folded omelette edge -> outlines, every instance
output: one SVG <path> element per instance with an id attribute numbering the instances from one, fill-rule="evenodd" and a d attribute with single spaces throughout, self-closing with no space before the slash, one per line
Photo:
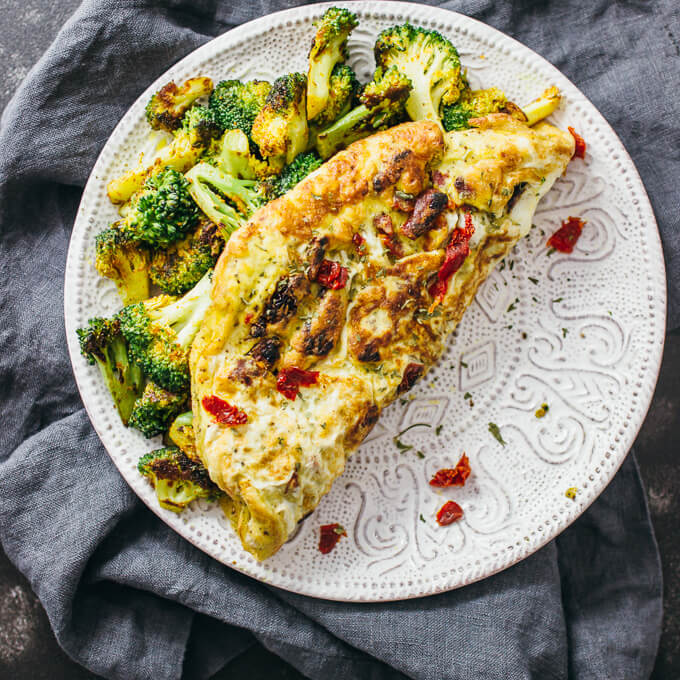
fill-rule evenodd
<path id="1" fill-rule="evenodd" d="M 423 375 L 443 352 L 446 340 L 489 272 L 528 231 L 537 203 L 567 166 L 573 152 L 572 136 L 544 123 L 531 129 L 501 113 L 480 119 L 473 129 L 444 135 L 436 124 L 426 121 L 406 123 L 364 139 L 336 155 L 281 198 L 264 206 L 230 239 L 215 268 L 211 304 L 191 351 L 192 397 L 197 450 L 211 477 L 229 496 L 223 505 L 245 549 L 261 561 L 275 553 L 293 532 L 299 520 L 314 509 L 377 420 L 382 409 Z M 445 261 L 452 234 L 468 233 L 469 252 L 443 289 L 433 287 Z M 205 398 L 217 397 L 239 411 L 247 422 L 235 425 L 223 423 L 204 407 Z M 281 390 L 280 377 L 290 374 L 314 377 L 292 391 Z"/>

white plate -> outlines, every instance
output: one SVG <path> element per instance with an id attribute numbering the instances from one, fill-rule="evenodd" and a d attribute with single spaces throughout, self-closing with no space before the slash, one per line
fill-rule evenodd
<path id="1" fill-rule="evenodd" d="M 93 425 L 120 472 L 142 500 L 172 528 L 214 558 L 257 579 L 299 593 L 336 600 L 375 601 L 418 597 L 458 587 L 500 571 L 533 553 L 577 518 L 610 482 L 632 444 L 648 408 L 659 369 L 665 326 L 665 271 L 654 215 L 635 167 L 614 132 L 584 95 L 549 63 L 516 41 L 481 23 L 443 9 L 395 2 L 358 2 L 351 5 L 361 20 L 350 41 L 351 63 L 364 80 L 373 70 L 372 46 L 379 30 L 405 21 L 441 31 L 457 45 L 473 86 L 500 86 L 514 101 L 526 104 L 550 85 L 558 85 L 567 100 L 552 122 L 562 127 L 573 126 L 589 143 L 586 161 L 576 160 L 540 205 L 533 230 L 483 285 L 436 368 L 405 402 L 391 405 L 318 508 L 275 556 L 260 564 L 245 552 L 218 508 L 199 502 L 179 516 L 158 507 L 153 491 L 135 469 L 139 456 L 159 445 L 122 426 L 98 372 L 79 355 L 75 331 L 92 316 L 111 313 L 121 306 L 113 285 L 97 275 L 93 266 L 95 236 L 117 215 L 105 195 L 105 184 L 133 161 L 148 131 L 142 111 L 151 93 L 170 79 L 178 81 L 200 74 L 214 78 L 272 78 L 289 71 L 306 71 L 306 50 L 313 33 L 311 23 L 326 7 L 317 4 L 272 14 L 225 33 L 180 61 L 149 87 L 126 114 L 103 149 L 85 189 L 70 243 L 65 282 L 65 313 L 68 342 L 77 383 Z M 546 256 L 545 239 L 571 214 L 589 221 L 573 254 Z M 465 487 L 438 492 L 427 484 L 434 470 L 454 464 L 466 450 L 473 472 Z M 328 556 L 317 551 L 319 525 L 339 521 L 349 533 Z M 444 529 L 433 520 L 438 508 L 450 497 L 463 506 L 465 517 Z M 394 434 L 417 422 L 429 422 L 433 428 L 414 428 L 402 438 L 426 453 L 422 460 L 412 452 L 400 454 L 393 442 Z M 488 432 L 488 422 L 497 422 L 508 445 L 502 447 Z M 549 404 L 549 414 L 538 420 L 533 413 L 543 401 Z M 569 487 L 579 488 L 574 501 L 564 495 Z M 471 392 L 474 406 L 463 396 Z"/>

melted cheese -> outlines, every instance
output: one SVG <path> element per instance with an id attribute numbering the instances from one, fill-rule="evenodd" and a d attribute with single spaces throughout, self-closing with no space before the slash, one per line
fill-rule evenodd
<path id="1" fill-rule="evenodd" d="M 315 508 L 344 468 L 345 462 L 377 421 L 380 411 L 411 383 L 409 371 L 425 372 L 442 353 L 445 341 L 491 269 L 529 229 L 536 203 L 566 166 L 573 150 L 571 136 L 547 125 L 532 129 L 501 114 L 484 118 L 477 129 L 443 135 L 435 123 L 424 121 L 401 125 L 356 143 L 336 156 L 283 197 L 262 208 L 230 240 L 215 269 L 211 306 L 191 352 L 193 411 L 198 453 L 213 479 L 230 497 L 224 506 L 246 550 L 261 560 L 274 553 L 294 530 L 298 521 Z M 400 212 L 395 190 L 417 196 L 431 185 L 430 171 L 440 162 L 450 200 L 449 213 L 427 233 L 412 240 L 399 233 L 409 214 Z M 464 223 L 464 210 L 486 204 L 472 215 L 475 228 L 470 255 L 452 279 L 442 303 L 432 314 L 429 288 L 442 263 L 450 232 Z M 323 257 L 345 266 L 349 277 L 343 290 L 326 290 L 308 277 L 313 247 L 324 247 Z M 301 388 L 297 400 L 288 399 L 276 389 L 277 373 L 290 366 L 319 372 L 318 384 Z M 234 427 L 219 425 L 200 403 L 207 395 L 216 395 L 247 413 L 248 423 Z M 373 221 L 380 215 L 388 216 L 404 254 L 399 260 L 391 256 Z M 262 338 L 276 343 L 277 352 L 265 359 L 259 349 Z M 357 232 L 365 239 L 360 252 L 351 240 Z"/>

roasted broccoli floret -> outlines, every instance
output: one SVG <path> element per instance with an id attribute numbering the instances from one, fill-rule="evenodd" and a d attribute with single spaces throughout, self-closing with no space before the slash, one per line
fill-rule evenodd
<path id="1" fill-rule="evenodd" d="M 452 104 L 456 102 L 465 85 L 458 53 L 452 43 L 438 32 L 413 26 L 408 23 L 385 30 L 379 35 L 374 48 L 376 64 L 384 68 L 393 66 L 410 79 L 413 88 L 406 103 L 406 110 L 412 120 L 428 119 L 440 123 L 440 109 L 442 104 Z"/>
<path id="2" fill-rule="evenodd" d="M 167 84 L 151 97 L 146 107 L 146 118 L 152 128 L 156 130 L 160 129 L 172 132 L 181 126 L 183 116 L 198 98 L 209 95 L 212 91 L 213 87 L 211 79 L 206 77 L 198 77 L 187 80 L 180 88 L 173 81 Z"/>
<path id="3" fill-rule="evenodd" d="M 469 127 L 469 119 L 480 117 L 503 110 L 508 102 L 503 92 L 497 88 L 491 88 L 483 90 L 473 90 L 465 88 L 458 101 L 452 105 L 445 105 L 442 109 L 442 123 L 446 131 L 465 129 Z"/>
<path id="4" fill-rule="evenodd" d="M 254 80 L 243 83 L 237 80 L 226 80 L 217 84 L 210 98 L 209 107 L 214 111 L 217 121 L 224 130 L 237 129 L 243 131 L 249 138 L 255 118 L 263 106 L 271 86 L 269 82 Z"/>
<path id="5" fill-rule="evenodd" d="M 145 182 L 168 168 L 182 174 L 193 166 L 206 150 L 210 148 L 215 137 L 218 137 L 222 129 L 215 119 L 214 113 L 205 107 L 195 105 L 184 118 L 181 127 L 175 131 L 174 139 L 159 151 L 152 162 L 128 171 L 108 184 L 107 193 L 112 203 L 125 203 L 136 193 L 143 189 Z"/>
<path id="6" fill-rule="evenodd" d="M 166 247 L 182 238 L 198 223 L 199 211 L 189 192 L 189 183 L 182 174 L 170 168 L 166 168 L 160 172 L 148 178 L 144 184 L 144 189 L 134 198 L 131 207 L 126 213 L 122 227 L 129 238 L 153 247 Z"/>
<path id="7" fill-rule="evenodd" d="M 218 227 L 208 219 L 203 219 L 195 231 L 184 239 L 165 249 L 158 250 L 152 255 L 149 273 L 151 281 L 155 284 L 165 293 L 172 295 L 181 295 L 193 288 L 206 272 L 213 268 L 224 247 L 224 240 L 220 235 Z"/>
<path id="8" fill-rule="evenodd" d="M 353 70 L 345 64 L 337 64 L 334 69 L 330 79 L 329 94 L 326 105 L 313 121 L 313 125 L 316 130 L 325 128 L 350 111 L 354 104 L 360 85 Z"/>
<path id="9" fill-rule="evenodd" d="M 89 364 L 97 364 L 114 401 L 116 407 L 123 423 L 127 426 L 135 403 L 142 393 L 145 379 L 140 368 L 129 360 L 127 343 L 120 330 L 120 322 L 114 317 L 113 319 L 97 318 L 90 319 L 87 327 L 77 330 L 81 352 L 88 360 Z"/>
<path id="10" fill-rule="evenodd" d="M 189 389 L 188 351 L 210 303 L 211 278 L 210 272 L 205 274 L 195 287 L 179 299 L 164 294 L 139 303 L 125 307 L 119 314 L 121 331 L 127 340 L 129 347 L 129 356 L 139 364 L 147 377 L 161 387 L 172 392 L 179 393 Z"/>
<path id="11" fill-rule="evenodd" d="M 371 82 L 366 85 L 359 98 L 361 104 L 353 109 L 329 127 L 316 135 L 316 147 L 322 159 L 326 159 L 342 148 L 357 140 L 370 135 L 379 130 L 384 129 L 400 121 L 404 115 L 404 104 L 411 90 L 410 80 L 395 67 L 391 67 L 386 70 L 378 67 Z"/>
<path id="12" fill-rule="evenodd" d="M 205 148 L 209 146 L 212 140 L 219 138 L 223 132 L 223 128 L 218 121 L 214 110 L 204 106 L 196 105 L 188 110 L 183 119 L 182 124 L 183 131 L 188 134 L 193 145 Z"/>
<path id="13" fill-rule="evenodd" d="M 191 460 L 198 461 L 200 460 L 196 451 L 195 440 L 195 435 L 193 425 L 193 414 L 190 410 L 179 415 L 172 423 L 168 431 L 168 437 L 170 441 L 181 449 Z"/>
<path id="14" fill-rule="evenodd" d="M 120 223 L 116 223 L 106 230 L 97 235 L 95 241 L 96 254 L 95 265 L 97 270 L 101 275 L 114 281 L 124 304 L 129 304 L 143 300 L 149 297 L 149 255 L 146 249 L 140 244 L 131 240 L 128 234 L 120 227 Z"/>
<path id="15" fill-rule="evenodd" d="M 145 437 L 149 438 L 162 433 L 167 430 L 171 422 L 185 407 L 188 396 L 187 392 L 174 393 L 164 389 L 153 382 L 148 382 L 141 396 L 135 402 L 129 420 L 129 426 L 139 430 Z"/>
<path id="16" fill-rule="evenodd" d="M 329 104 L 332 87 L 331 78 L 335 67 L 346 60 L 348 55 L 347 44 L 348 38 L 352 30 L 357 26 L 358 22 L 356 15 L 344 8 L 330 7 L 316 23 L 317 32 L 312 43 L 309 55 L 309 67 L 307 85 L 307 117 L 310 121 L 314 119 L 326 109 Z M 332 118 L 326 121 L 331 122 Z"/>
<path id="17" fill-rule="evenodd" d="M 300 153 L 306 149 L 309 135 L 306 113 L 306 76 L 300 73 L 292 73 L 279 78 L 274 82 L 263 107 L 254 120 L 251 135 L 263 157 L 282 168 L 285 163 L 289 163 Z"/>
<path id="18" fill-rule="evenodd" d="M 224 493 L 211 480 L 203 465 L 190 459 L 177 447 L 172 446 L 151 452 L 141 457 L 138 463 L 138 471 L 146 477 L 155 489 L 159 503 L 163 508 L 179 513 L 192 501 L 198 498 L 216 502 Z"/>
<path id="19" fill-rule="evenodd" d="M 265 195 L 267 200 L 272 200 L 281 196 L 291 189 L 313 171 L 320 167 L 323 161 L 314 150 L 300 154 L 296 157 L 291 164 L 285 167 L 279 176 L 264 180 L 261 184 L 260 191 Z"/>
<path id="20" fill-rule="evenodd" d="M 301 154 L 296 157 L 291 164 L 285 167 L 278 179 L 278 189 L 279 195 L 282 195 L 291 189 L 312 172 L 321 166 L 323 161 L 315 151 L 310 151 Z"/>
<path id="21" fill-rule="evenodd" d="M 112 203 L 119 204 L 125 203 L 136 193 L 142 189 L 146 180 L 158 173 L 162 172 L 166 167 L 181 173 L 186 171 L 196 163 L 203 152 L 204 148 L 195 144 L 196 139 L 181 128 L 173 141 L 162 148 L 151 164 L 137 167 L 112 180 L 107 186 L 107 194 Z"/>
<path id="22" fill-rule="evenodd" d="M 195 166 L 186 176 L 190 183 L 189 191 L 197 204 L 210 220 L 222 227 L 223 237 L 227 240 L 230 234 L 240 227 L 243 223 L 263 202 L 257 188 L 257 182 L 250 180 L 242 180 L 223 172 L 218 168 L 206 163 L 202 163 Z"/>

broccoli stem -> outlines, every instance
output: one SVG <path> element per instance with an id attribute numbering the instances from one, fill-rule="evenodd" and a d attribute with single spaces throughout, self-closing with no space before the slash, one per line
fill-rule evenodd
<path id="1" fill-rule="evenodd" d="M 205 163 L 199 163 L 186 176 L 190 183 L 189 191 L 196 202 L 204 213 L 214 222 L 222 226 L 226 232 L 223 238 L 227 239 L 259 205 L 255 190 L 256 182 L 252 180 L 241 180 L 227 174 L 212 166 Z M 213 188 L 235 203 L 241 212 L 232 207 Z"/>
<path id="2" fill-rule="evenodd" d="M 547 89 L 535 100 L 526 106 L 521 107 L 527 119 L 527 125 L 532 126 L 550 115 L 559 107 L 561 100 L 561 95 L 558 89 L 554 86 Z"/>
<path id="3" fill-rule="evenodd" d="M 178 426 L 184 426 L 193 425 L 193 411 L 188 411 L 178 415 L 174 422 Z"/>
<path id="4" fill-rule="evenodd" d="M 136 401 L 144 389 L 144 377 L 142 369 L 128 359 L 128 344 L 120 329 L 119 321 L 114 317 L 113 319 L 97 318 L 90 319 L 88 326 L 77 330 L 81 352 L 87 359 L 90 364 L 97 364 L 123 423 L 127 425 Z"/>
<path id="5" fill-rule="evenodd" d="M 256 181 L 245 179 L 239 179 L 229 174 L 222 172 L 213 166 L 201 162 L 195 169 L 192 176 L 203 182 L 211 185 L 222 193 L 239 207 L 241 212 L 248 215 L 256 210 L 259 206 L 255 198 L 254 189 L 256 185 Z"/>
<path id="6" fill-rule="evenodd" d="M 339 62 L 342 56 L 340 50 L 323 52 L 315 62 L 310 63 L 307 103 L 307 115 L 310 121 L 321 113 L 327 104 L 330 93 L 329 81 L 331 73 L 335 64 Z"/>
<path id="7" fill-rule="evenodd" d="M 185 349 L 189 346 L 198 331 L 204 316 L 211 302 L 210 293 L 212 285 L 211 276 L 212 271 L 208 271 L 193 289 L 176 301 L 157 309 L 150 306 L 147 311 L 149 316 L 153 321 L 172 327 L 177 336 L 178 343 Z"/>
<path id="8" fill-rule="evenodd" d="M 136 364 L 128 360 L 127 344 L 122 335 L 118 335 L 111 342 L 109 346 L 111 354 L 109 361 L 97 361 L 104 380 L 111 394 L 123 424 L 127 425 L 136 400 L 140 396 L 144 378 L 142 371 Z"/>
<path id="9" fill-rule="evenodd" d="M 206 185 L 199 181 L 191 181 L 194 179 L 187 177 L 191 180 L 190 193 L 203 212 L 210 220 L 221 227 L 222 235 L 225 241 L 228 240 L 229 236 L 241 226 L 243 219 L 235 209 L 231 206 L 215 192 Z"/>
<path id="10" fill-rule="evenodd" d="M 437 85 L 434 85 L 423 77 L 422 67 L 417 62 L 413 64 L 406 60 L 401 66 L 402 72 L 412 81 L 413 89 L 406 103 L 406 110 L 412 120 L 432 120 L 440 124 L 439 107 L 442 98 L 449 85 L 444 81 Z M 446 67 L 446 59 L 444 55 L 437 53 L 432 64 L 429 65 L 428 72 L 433 73 L 441 72 Z"/>
<path id="11" fill-rule="evenodd" d="M 339 119 L 328 128 L 317 134 L 316 143 L 317 150 L 323 159 L 330 157 L 340 148 L 369 135 L 373 132 L 372 126 L 367 129 L 362 129 L 362 125 L 371 115 L 374 110 L 361 104 Z"/>

